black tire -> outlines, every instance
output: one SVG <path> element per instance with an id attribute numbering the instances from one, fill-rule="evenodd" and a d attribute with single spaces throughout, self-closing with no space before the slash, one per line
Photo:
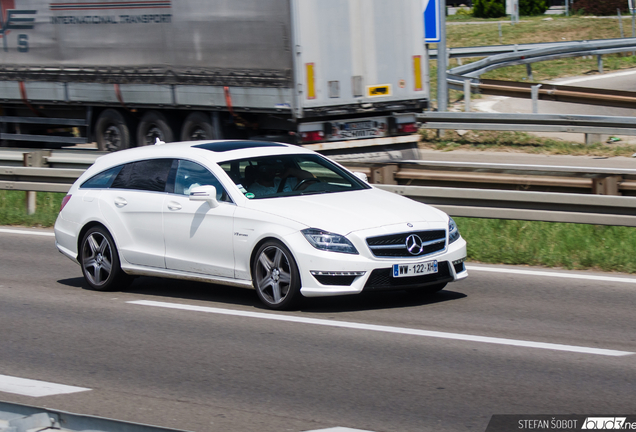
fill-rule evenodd
<path id="1" fill-rule="evenodd" d="M 279 310 L 287 310 L 295 307 L 302 296 L 300 292 L 300 275 L 294 258 L 288 248 L 278 241 L 272 240 L 266 242 L 259 247 L 255 255 L 252 265 L 252 273 L 253 285 L 260 300 L 269 308 Z"/>
<path id="2" fill-rule="evenodd" d="M 181 141 L 211 140 L 216 139 L 216 134 L 213 126 L 210 120 L 210 116 L 198 111 L 189 114 L 186 118 L 183 124 L 180 137 Z"/>
<path id="3" fill-rule="evenodd" d="M 95 127 L 95 135 L 99 151 L 107 151 L 112 152 L 122 150 L 130 147 L 130 131 L 127 123 L 123 115 L 118 111 L 114 109 L 106 109 L 98 117 Z"/>
<path id="4" fill-rule="evenodd" d="M 168 142 L 174 142 L 174 133 L 168 121 L 164 115 L 157 111 L 148 111 L 143 116 L 137 128 L 137 146 L 154 145 L 157 139 L 167 143 Z"/>
<path id="5" fill-rule="evenodd" d="M 132 277 L 124 273 L 120 266 L 120 262 L 117 249 L 115 243 L 107 230 L 101 227 L 93 227 L 88 230 L 81 241 L 79 259 L 83 274 L 86 281 L 91 289 L 99 291 L 111 291 L 124 289 L 129 286 L 133 279 Z"/>

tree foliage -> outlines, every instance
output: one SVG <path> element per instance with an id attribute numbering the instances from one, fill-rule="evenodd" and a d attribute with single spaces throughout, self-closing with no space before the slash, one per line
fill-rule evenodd
<path id="1" fill-rule="evenodd" d="M 496 18 L 505 16 L 505 0 L 474 0 L 473 5 L 473 16 L 480 18 Z"/>
<path id="2" fill-rule="evenodd" d="M 540 15 L 544 14 L 548 7 L 545 0 L 519 0 L 519 11 L 520 15 L 525 16 L 531 16 Z"/>

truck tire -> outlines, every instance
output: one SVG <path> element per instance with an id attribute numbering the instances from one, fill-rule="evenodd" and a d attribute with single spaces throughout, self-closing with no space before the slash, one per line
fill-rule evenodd
<path id="1" fill-rule="evenodd" d="M 199 111 L 188 114 L 183 124 L 180 137 L 182 141 L 209 140 L 216 139 L 216 134 L 213 126 L 211 123 L 209 115 Z"/>
<path id="2" fill-rule="evenodd" d="M 143 116 L 137 128 L 137 146 L 154 145 L 158 137 L 158 139 L 164 142 L 174 142 L 174 135 L 171 127 L 168 121 L 164 115 L 157 111 L 148 111 Z"/>
<path id="3" fill-rule="evenodd" d="M 130 147 L 130 131 L 123 115 L 118 111 L 114 109 L 105 109 L 99 116 L 95 126 L 95 135 L 99 151 L 107 151 L 112 152 L 122 150 Z"/>

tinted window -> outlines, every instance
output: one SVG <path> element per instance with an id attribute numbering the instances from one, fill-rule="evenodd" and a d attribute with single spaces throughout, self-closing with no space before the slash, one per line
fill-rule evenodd
<path id="1" fill-rule="evenodd" d="M 204 167 L 196 163 L 185 160 L 179 160 L 174 182 L 174 193 L 188 196 L 192 188 L 206 185 L 215 186 L 217 193 L 217 200 L 222 201 L 230 201 L 222 185 L 212 173 Z"/>
<path id="2" fill-rule="evenodd" d="M 109 188 L 113 182 L 117 175 L 121 170 L 124 165 L 121 165 L 110 169 L 96 175 L 91 178 L 83 183 L 80 187 L 83 188 L 94 188 L 96 189 Z"/>
<path id="3" fill-rule="evenodd" d="M 112 188 L 131 189 L 160 192 L 164 192 L 172 164 L 172 159 L 154 159 L 152 160 L 140 161 L 131 163 L 124 165 L 111 186 Z"/>
<path id="4" fill-rule="evenodd" d="M 301 154 L 259 157 L 225 162 L 220 165 L 243 193 L 250 199 L 269 198 L 273 197 L 312 194 L 332 193 L 359 190 L 369 188 L 369 186 L 347 171 L 334 164 L 329 160 L 318 155 Z"/>

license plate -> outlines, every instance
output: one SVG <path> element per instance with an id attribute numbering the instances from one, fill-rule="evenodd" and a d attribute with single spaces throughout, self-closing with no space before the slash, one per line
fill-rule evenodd
<path id="1" fill-rule="evenodd" d="M 437 260 L 430 261 L 421 263 L 401 264 L 393 264 L 393 277 L 407 277 L 418 276 L 436 273 L 438 272 L 438 264 Z"/>
<path id="2" fill-rule="evenodd" d="M 332 131 L 330 140 L 338 140 L 377 137 L 382 137 L 386 135 L 387 129 L 387 125 L 385 119 L 379 119 L 375 120 L 366 120 L 351 122 L 336 122 L 332 123 Z"/>

